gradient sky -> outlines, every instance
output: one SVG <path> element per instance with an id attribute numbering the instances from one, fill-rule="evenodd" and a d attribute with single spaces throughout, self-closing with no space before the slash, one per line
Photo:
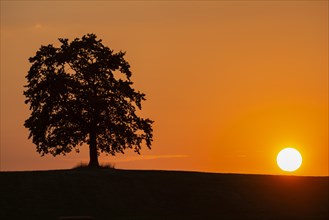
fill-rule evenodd
<path id="1" fill-rule="evenodd" d="M 100 163 L 114 163 L 117 168 L 134 169 L 190 170 L 199 171 L 270 174 L 282 174 L 276 164 L 276 154 L 284 147 L 296 147 L 303 155 L 303 164 L 295 175 L 328 175 L 328 1 L 171 1 L 140 2 L 136 1 L 74 1 L 70 2 L 58 1 L 49 2 L 37 1 L 1 1 L 1 170 L 37 170 L 70 168 L 79 163 L 88 161 L 88 146 L 83 146 L 80 155 L 74 152 L 66 156 L 50 156 L 40 157 L 28 136 L 28 130 L 22 125 L 30 114 L 28 106 L 24 104 L 23 87 L 26 83 L 25 77 L 30 66 L 28 59 L 43 45 L 51 43 L 58 46 L 58 38 L 73 38 L 82 36 L 87 33 L 94 33 L 108 46 L 116 51 L 122 50 L 127 52 L 126 59 L 131 65 L 134 87 L 145 93 L 147 99 L 140 114 L 155 120 L 153 150 L 144 149 L 141 156 L 128 151 L 125 155 L 111 156 L 100 155 Z"/>

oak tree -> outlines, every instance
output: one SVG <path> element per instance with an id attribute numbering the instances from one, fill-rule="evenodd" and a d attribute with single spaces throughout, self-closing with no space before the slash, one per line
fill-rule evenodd
<path id="1" fill-rule="evenodd" d="M 152 125 L 152 120 L 139 117 L 136 110 L 140 110 L 142 102 L 146 98 L 144 94 L 132 88 L 130 65 L 124 58 L 125 53 L 120 51 L 116 53 L 108 47 L 104 46 L 101 40 L 97 38 L 95 34 L 88 34 L 70 41 L 60 37 L 60 46 L 56 47 L 51 44 L 41 47 L 36 53 L 34 57 L 29 58 L 31 66 L 26 77 L 28 83 L 24 92 L 26 99 L 25 103 L 30 105 L 31 115 L 25 122 L 24 126 L 30 130 L 29 136 L 36 146 L 37 152 L 42 155 L 49 154 L 56 155 L 69 153 L 74 149 L 79 153 L 79 147 L 85 143 L 89 144 L 90 159 L 89 166 L 99 166 L 98 157 L 101 152 L 108 154 L 124 153 L 125 149 L 132 149 L 139 154 L 143 144 L 151 148 L 153 134 Z"/>

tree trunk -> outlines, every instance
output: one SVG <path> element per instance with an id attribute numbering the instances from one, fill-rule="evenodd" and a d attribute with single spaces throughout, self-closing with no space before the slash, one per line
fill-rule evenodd
<path id="1" fill-rule="evenodd" d="M 90 133 L 90 138 L 89 149 L 90 157 L 90 161 L 88 166 L 91 167 L 99 167 L 98 157 L 97 144 L 96 137 L 96 133 L 92 128 L 92 131 Z"/>

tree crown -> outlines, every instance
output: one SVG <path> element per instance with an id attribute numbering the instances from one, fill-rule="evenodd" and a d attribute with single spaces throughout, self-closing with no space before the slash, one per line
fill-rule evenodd
<path id="1" fill-rule="evenodd" d="M 26 77 L 28 83 L 24 92 L 26 99 L 25 103 L 30 105 L 31 115 L 25 122 L 24 126 L 30 130 L 29 136 L 37 148 L 37 152 L 43 155 L 49 153 L 55 156 L 59 154 L 65 154 L 74 149 L 78 150 L 83 143 L 91 144 L 93 135 L 97 144 L 97 152 L 103 152 L 113 155 L 119 152 L 123 154 L 125 149 L 132 149 L 139 154 L 144 141 L 147 147 L 151 149 L 151 143 L 153 139 L 152 120 L 139 117 L 136 113 L 136 109 L 141 109 L 141 102 L 146 99 L 144 94 L 132 88 L 130 65 L 124 58 L 125 52 L 116 52 L 103 45 L 101 40 L 98 40 L 95 34 L 86 34 L 81 39 L 77 38 L 70 42 L 68 39 L 60 38 L 61 47 L 55 47 L 51 44 L 40 48 L 34 57 L 29 58 L 31 66 Z"/>

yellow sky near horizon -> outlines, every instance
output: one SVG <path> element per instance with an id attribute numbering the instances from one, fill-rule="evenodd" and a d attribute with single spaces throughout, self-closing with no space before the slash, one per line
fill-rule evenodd
<path id="1" fill-rule="evenodd" d="M 13 1 L 1 1 L 1 141 L 0 170 L 59 169 L 70 168 L 82 161 L 88 161 L 88 149 L 85 145 L 79 155 L 74 152 L 64 157 L 38 156 L 23 124 L 29 115 L 28 106 L 24 104 L 23 87 L 26 82 L 25 77 L 29 68 L 28 58 L 36 52 L 42 44 L 58 44 L 57 38 L 76 38 L 88 33 L 94 33 L 108 46 L 116 51 L 122 50 L 127 52 L 126 59 L 130 64 L 135 88 L 145 93 L 146 97 L 141 115 L 155 120 L 153 150 L 143 149 L 141 157 L 130 152 L 114 157 L 101 155 L 100 162 L 114 162 L 117 168 L 135 169 L 192 170 L 199 171 L 247 173 L 283 174 L 276 165 L 275 156 L 283 147 L 296 147 L 303 155 L 303 164 L 295 175 L 329 175 L 328 163 L 328 1 L 177 1 L 140 2 L 136 1 L 73 1 L 69 2 Z"/>

